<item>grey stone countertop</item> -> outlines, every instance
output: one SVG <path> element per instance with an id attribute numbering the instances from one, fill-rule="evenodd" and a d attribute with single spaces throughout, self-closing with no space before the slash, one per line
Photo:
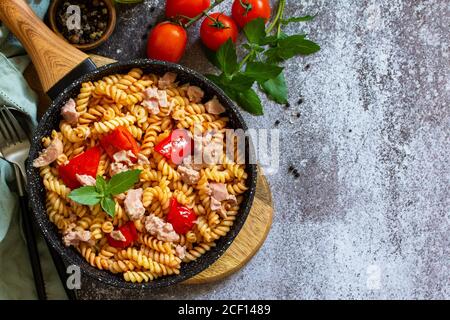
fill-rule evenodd
<path id="1" fill-rule="evenodd" d="M 191 286 L 180 285 L 151 292 L 133 292 L 107 287 L 98 283 L 86 283 L 78 296 L 83 299 L 108 298 L 165 299 L 369 299 L 450 298 L 450 227 L 449 183 L 450 65 L 449 49 L 450 3 L 446 0 L 334 0 L 287 1 L 287 15 L 318 14 L 314 22 L 292 25 L 287 32 L 305 32 L 323 47 L 319 53 L 309 57 L 293 59 L 286 64 L 287 80 L 290 91 L 290 105 L 284 108 L 264 99 L 265 115 L 259 117 L 243 114 L 253 128 L 273 128 L 279 119 L 280 139 L 280 167 L 278 173 L 268 176 L 275 203 L 274 223 L 266 242 L 258 253 L 243 269 L 219 283 Z M 94 52 L 122 60 L 144 57 L 148 28 L 161 18 L 165 1 L 146 1 L 142 4 L 119 6 L 117 30 L 112 38 Z M 203 55 L 197 29 L 190 30 L 191 42 L 181 63 L 204 73 L 214 71 Z M 297 178 L 288 169 L 291 165 L 298 170 Z"/>

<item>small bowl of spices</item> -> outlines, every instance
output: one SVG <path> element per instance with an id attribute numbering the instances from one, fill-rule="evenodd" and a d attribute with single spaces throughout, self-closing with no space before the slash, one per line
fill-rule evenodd
<path id="1" fill-rule="evenodd" d="M 51 27 L 53 31 L 80 50 L 87 51 L 95 48 L 107 40 L 114 30 L 116 22 L 116 13 L 114 5 L 111 0 L 56 0 L 51 3 L 48 16 Z"/>

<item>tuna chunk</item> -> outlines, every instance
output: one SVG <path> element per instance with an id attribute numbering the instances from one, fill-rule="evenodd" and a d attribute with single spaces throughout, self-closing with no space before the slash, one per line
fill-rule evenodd
<path id="1" fill-rule="evenodd" d="M 204 163 L 209 164 L 216 164 L 220 162 L 223 152 L 223 145 L 219 143 L 215 142 L 211 142 L 204 146 L 203 153 L 203 159 Z"/>
<path id="2" fill-rule="evenodd" d="M 115 230 L 110 233 L 111 238 L 115 240 L 125 242 L 126 240 L 125 236 L 124 236 L 120 230 Z"/>
<path id="3" fill-rule="evenodd" d="M 187 184 L 191 185 L 196 184 L 197 184 L 200 178 L 200 176 L 199 172 L 193 169 L 186 166 L 180 165 L 177 169 L 180 174 L 181 179 Z"/>
<path id="4" fill-rule="evenodd" d="M 222 113 L 225 112 L 226 109 L 224 107 L 219 101 L 215 95 L 214 98 L 205 104 L 205 107 L 208 113 L 215 114 L 217 115 Z"/>
<path id="5" fill-rule="evenodd" d="M 171 87 L 175 81 L 177 76 L 176 74 L 171 72 L 166 72 L 158 81 L 158 85 L 159 89 L 163 90 L 167 89 Z"/>
<path id="6" fill-rule="evenodd" d="M 145 227 L 147 231 L 158 239 L 162 241 L 173 242 L 178 241 L 180 237 L 174 230 L 172 224 L 164 222 L 163 220 L 153 214 L 150 215 L 145 218 Z"/>
<path id="7" fill-rule="evenodd" d="M 194 103 L 200 103 L 202 100 L 204 96 L 204 91 L 200 88 L 197 86 L 189 86 L 187 90 L 187 95 L 190 101 Z"/>
<path id="8" fill-rule="evenodd" d="M 89 242 L 91 235 L 90 231 L 75 231 L 69 230 L 71 231 L 66 232 L 63 237 L 63 243 L 67 246 L 76 246 L 80 244 L 80 242 Z"/>
<path id="9" fill-rule="evenodd" d="M 118 152 L 116 152 L 113 156 L 114 163 L 111 163 L 109 172 L 111 176 L 112 176 L 119 173 L 127 171 L 130 165 L 131 167 L 134 163 L 133 162 L 136 158 L 136 156 L 130 150 L 124 151 L 126 150 L 122 150 Z"/>
<path id="10" fill-rule="evenodd" d="M 75 102 L 71 97 L 62 108 L 61 110 L 61 114 L 62 116 L 69 124 L 74 125 L 78 122 L 79 114 L 76 109 L 76 104 Z"/>
<path id="11" fill-rule="evenodd" d="M 168 93 L 164 90 L 158 90 L 158 100 L 159 106 L 165 108 L 169 106 L 167 94 Z"/>
<path id="12" fill-rule="evenodd" d="M 200 158 L 198 162 L 196 161 L 194 156 L 188 156 L 183 159 L 183 166 L 192 169 L 196 171 L 200 171 L 203 167 L 202 159 Z"/>
<path id="13" fill-rule="evenodd" d="M 223 183 L 209 183 L 209 189 L 211 197 L 210 207 L 212 211 L 216 211 L 219 210 L 219 212 L 223 210 L 224 210 L 223 205 L 226 204 L 236 204 L 237 200 L 235 195 L 231 195 L 229 194 L 225 184 Z M 220 213 L 223 214 L 223 212 Z M 226 210 L 225 213 L 226 215 Z"/>
<path id="14" fill-rule="evenodd" d="M 161 107 L 165 108 L 169 106 L 168 98 L 167 96 L 167 92 L 164 90 L 158 90 L 157 88 L 149 87 L 151 88 L 147 88 L 144 92 L 145 98 L 141 105 L 145 107 L 151 114 L 156 114 L 160 112 L 160 107 Z"/>
<path id="15" fill-rule="evenodd" d="M 211 197 L 210 207 L 212 211 L 216 211 L 221 209 L 222 207 L 222 206 L 221 202 L 216 199 L 213 197 Z"/>
<path id="16" fill-rule="evenodd" d="M 145 101 L 146 100 L 157 98 L 158 98 L 158 89 L 154 87 L 148 87 L 144 92 Z"/>
<path id="17" fill-rule="evenodd" d="M 128 166 L 122 163 L 118 162 L 114 162 L 112 163 L 111 163 L 109 172 L 110 174 L 110 176 L 112 176 L 122 172 L 128 171 Z"/>
<path id="18" fill-rule="evenodd" d="M 142 202 L 142 198 L 143 192 L 142 188 L 138 188 L 140 189 L 134 189 L 130 190 L 126 193 L 126 197 L 124 201 L 125 210 L 131 220 L 137 220 L 141 218 L 144 214 L 145 213 L 145 209 Z"/>
<path id="19" fill-rule="evenodd" d="M 150 114 L 158 114 L 160 111 L 158 97 L 159 99 L 158 89 L 154 87 L 150 87 L 145 90 L 144 93 L 145 98 L 141 105 L 147 109 Z"/>
<path id="20" fill-rule="evenodd" d="M 209 132 L 204 136 L 198 135 L 194 135 L 193 139 L 194 141 L 194 153 L 195 159 L 202 159 L 202 164 L 216 164 L 220 162 L 223 151 L 223 144 L 217 141 L 212 139 L 215 133 L 216 132 Z"/>
<path id="21" fill-rule="evenodd" d="M 95 186 L 96 184 L 96 179 L 93 177 L 89 175 L 82 175 L 76 174 L 76 178 L 79 183 L 83 186 Z"/>
<path id="22" fill-rule="evenodd" d="M 132 160 L 132 159 L 135 160 L 136 158 L 136 157 L 132 151 L 128 150 L 122 150 L 118 152 L 116 152 L 113 156 L 114 163 L 115 162 L 120 162 L 126 164 L 127 166 L 131 166 L 134 164 Z"/>
<path id="23" fill-rule="evenodd" d="M 194 157 L 197 159 L 200 159 L 200 156 L 203 161 L 203 137 L 198 135 L 194 135 L 193 140 Z"/>
<path id="24" fill-rule="evenodd" d="M 34 160 L 33 162 L 33 166 L 36 167 L 42 167 L 50 164 L 58 158 L 63 152 L 63 145 L 60 139 L 54 139 L 51 143 L 45 150 L 40 153 L 39 157 Z"/>
<path id="25" fill-rule="evenodd" d="M 147 99 L 149 100 L 145 100 L 140 104 L 145 108 L 146 108 L 149 113 L 155 115 L 159 113 L 160 111 L 159 104 L 157 100 L 155 99 Z"/>
<path id="26" fill-rule="evenodd" d="M 217 200 L 220 201 L 227 200 L 229 194 L 227 190 L 226 185 L 223 183 L 209 183 L 209 187 L 211 192 L 211 196 Z"/>
<path id="27" fill-rule="evenodd" d="M 178 257 L 178 258 L 183 259 L 185 258 L 186 252 L 186 247 L 184 246 L 177 245 L 175 249 L 175 252 Z"/>

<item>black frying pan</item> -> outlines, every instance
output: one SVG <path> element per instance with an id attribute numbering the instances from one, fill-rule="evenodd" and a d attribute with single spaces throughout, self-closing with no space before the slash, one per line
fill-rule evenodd
<path id="1" fill-rule="evenodd" d="M 227 114 L 230 119 L 230 127 L 235 128 L 247 129 L 246 125 L 233 102 L 226 96 L 222 90 L 202 75 L 181 65 L 145 59 L 111 64 L 97 69 L 95 65 L 86 54 L 73 47 L 50 31 L 46 26 L 33 12 L 23 0 L 0 0 L 0 20 L 19 38 L 33 61 L 44 89 L 53 101 L 37 126 L 32 138 L 29 159 L 35 159 L 42 148 L 41 139 L 50 134 L 53 129 L 57 128 L 60 120 L 60 108 L 70 98 L 76 97 L 83 82 L 98 80 L 105 76 L 117 73 L 125 73 L 134 67 L 139 67 L 147 73 L 151 72 L 160 75 L 170 71 L 176 73 L 182 84 L 188 82 L 202 88 L 205 92 L 205 100 L 209 99 L 216 95 L 227 110 Z M 56 227 L 48 219 L 45 206 L 45 190 L 38 171 L 32 167 L 31 160 L 27 166 L 28 188 L 31 206 L 38 225 L 49 245 L 70 264 L 79 265 L 84 274 L 107 284 L 125 288 L 134 288 L 138 289 L 163 287 L 183 281 L 203 271 L 219 258 L 229 246 L 237 235 L 244 223 L 249 213 L 253 200 L 256 187 L 257 166 L 248 164 L 246 169 L 249 175 L 248 182 L 249 189 L 246 194 L 235 223 L 230 232 L 216 242 L 216 247 L 194 262 L 183 264 L 179 275 L 163 277 L 151 282 L 139 284 L 127 283 L 120 274 L 115 275 L 107 271 L 101 271 L 89 265 L 76 250 L 64 246 Z"/>

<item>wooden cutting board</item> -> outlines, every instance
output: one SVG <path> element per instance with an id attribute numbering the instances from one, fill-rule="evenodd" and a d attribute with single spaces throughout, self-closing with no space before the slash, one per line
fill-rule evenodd
<path id="1" fill-rule="evenodd" d="M 273 213 L 273 204 L 271 192 L 267 180 L 260 171 L 257 181 L 257 185 L 253 207 L 250 212 L 246 222 L 237 236 L 231 245 L 223 255 L 213 264 L 210 267 L 199 274 L 185 281 L 184 284 L 199 284 L 217 281 L 226 277 L 243 267 L 256 253 L 262 245 L 268 234 L 272 223 Z M 32 89 L 38 93 L 39 99 L 38 116 L 42 115 L 45 111 L 50 102 L 49 98 L 44 93 L 34 67 L 31 64 L 24 75 Z M 92 55 L 91 57 L 98 67 L 100 66 L 115 62 L 114 60 L 100 56 Z"/>

